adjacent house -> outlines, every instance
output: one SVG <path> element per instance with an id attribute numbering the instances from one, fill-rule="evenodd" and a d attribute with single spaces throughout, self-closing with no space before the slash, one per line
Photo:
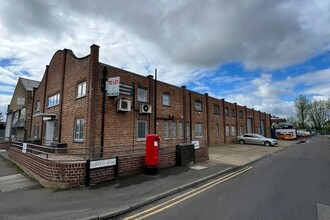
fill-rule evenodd
<path id="1" fill-rule="evenodd" d="M 22 78 L 20 77 L 16 85 L 10 104 L 8 105 L 7 114 L 6 128 L 5 133 L 5 141 L 14 140 L 26 140 L 30 134 L 31 112 L 32 108 L 33 88 L 38 87 L 40 82 L 38 81 Z"/>

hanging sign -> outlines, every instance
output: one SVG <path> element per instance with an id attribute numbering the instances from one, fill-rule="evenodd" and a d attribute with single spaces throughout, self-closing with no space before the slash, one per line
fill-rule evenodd
<path id="1" fill-rule="evenodd" d="M 107 96 L 118 96 L 119 94 L 120 77 L 109 77 L 106 83 Z"/>
<path id="2" fill-rule="evenodd" d="M 120 95 L 132 96 L 133 92 L 133 86 L 124 84 L 120 84 L 119 89 Z"/>

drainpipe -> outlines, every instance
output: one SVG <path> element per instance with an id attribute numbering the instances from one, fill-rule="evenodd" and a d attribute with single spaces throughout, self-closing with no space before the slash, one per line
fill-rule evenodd
<path id="1" fill-rule="evenodd" d="M 207 127 L 207 146 L 209 147 L 210 138 L 209 129 L 209 104 L 208 93 L 203 94 L 205 95 L 206 99 L 206 113 L 207 121 L 206 119 L 207 124 L 206 129 Z"/>
<path id="2" fill-rule="evenodd" d="M 186 101 L 185 97 L 186 91 L 186 86 L 183 86 L 181 87 L 183 91 L 183 98 L 182 96 L 183 100 L 183 135 L 185 143 L 187 141 L 186 138 L 186 122 L 187 124 L 186 115 Z"/>
<path id="3" fill-rule="evenodd" d="M 61 85 L 60 102 L 60 112 L 59 116 L 58 131 L 58 141 L 60 144 L 61 140 L 61 136 L 62 120 L 63 109 L 64 91 L 64 81 L 66 69 L 67 50 L 68 49 L 64 49 L 63 69 L 62 72 Z"/>
<path id="4" fill-rule="evenodd" d="M 102 84 L 101 86 L 103 94 L 102 97 L 102 114 L 101 131 L 101 139 L 100 143 L 101 143 L 100 153 L 100 157 L 103 158 L 104 146 L 104 139 L 105 121 L 105 111 L 106 93 L 106 85 L 107 69 L 108 68 L 104 67 L 103 72 Z"/>
<path id="5" fill-rule="evenodd" d="M 190 142 L 192 142 L 192 109 L 191 104 L 192 106 L 192 100 L 191 93 L 189 93 L 189 110 L 190 124 L 190 128 L 189 126 L 190 132 Z"/>
<path id="6" fill-rule="evenodd" d="M 224 138 L 224 143 L 226 143 L 226 125 L 225 118 L 226 120 L 225 111 L 225 99 L 220 99 L 222 100 L 223 108 L 223 115 L 222 113 L 223 117 L 223 122 L 224 134 L 223 132 L 224 136 L 223 134 Z"/>
<path id="7" fill-rule="evenodd" d="M 46 74 L 45 79 L 44 94 L 43 93 L 44 98 L 43 103 L 43 107 L 42 112 L 45 113 L 46 105 L 47 95 L 47 91 L 48 77 L 48 73 L 49 67 L 50 66 L 46 65 L 46 69 L 45 74 Z M 43 138 L 44 130 L 44 124 L 42 119 L 41 126 L 41 144 L 43 144 L 43 140 L 44 136 Z"/>
<path id="8" fill-rule="evenodd" d="M 157 134 L 157 69 L 155 69 L 155 74 L 154 89 L 154 134 Z"/>

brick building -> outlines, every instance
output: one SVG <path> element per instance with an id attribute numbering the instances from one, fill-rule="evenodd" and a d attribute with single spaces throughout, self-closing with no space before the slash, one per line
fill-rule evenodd
<path id="1" fill-rule="evenodd" d="M 33 88 L 38 87 L 40 82 L 23 78 L 20 77 L 16 85 L 10 104 L 8 105 L 7 114 L 6 126 L 5 135 L 5 141 L 14 140 L 25 140 L 30 134 L 31 113 L 32 107 L 32 102 Z"/>
<path id="2" fill-rule="evenodd" d="M 185 86 L 179 87 L 155 80 L 153 76 L 143 76 L 99 62 L 99 46 L 92 44 L 90 55 L 78 59 L 71 50 L 66 49 L 57 51 L 46 68 L 43 78 L 38 88 L 33 91 L 33 116 L 31 120 L 31 127 L 30 138 L 40 139 L 42 144 L 61 143 L 67 144 L 67 149 L 88 148 L 98 146 L 104 146 L 99 152 L 101 156 L 108 153 L 115 154 L 143 150 L 145 145 L 145 136 L 149 133 L 159 133 L 162 149 L 171 149 L 179 143 L 199 140 L 201 147 L 196 151 L 203 159 L 208 157 L 207 146 L 217 145 L 234 142 L 236 135 L 248 132 L 260 133 L 270 137 L 270 115 L 244 106 L 211 97 L 207 94 L 201 94 L 188 90 Z M 119 94 L 110 94 L 112 88 L 114 93 L 118 92 L 114 86 L 119 84 Z M 107 81 L 109 77 L 112 81 Z"/>

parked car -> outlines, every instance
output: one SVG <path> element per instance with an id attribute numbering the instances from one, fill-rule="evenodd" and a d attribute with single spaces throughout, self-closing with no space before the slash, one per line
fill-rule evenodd
<path id="1" fill-rule="evenodd" d="M 269 146 L 274 146 L 278 144 L 278 142 L 276 139 L 268 138 L 264 137 L 263 135 L 250 133 L 247 133 L 240 136 L 237 136 L 236 139 L 237 143 L 244 144 L 255 144 Z"/>
<path id="2" fill-rule="evenodd" d="M 289 133 L 285 134 L 279 134 L 277 135 L 277 139 L 282 140 L 294 140 L 294 138 L 293 134 Z"/>

